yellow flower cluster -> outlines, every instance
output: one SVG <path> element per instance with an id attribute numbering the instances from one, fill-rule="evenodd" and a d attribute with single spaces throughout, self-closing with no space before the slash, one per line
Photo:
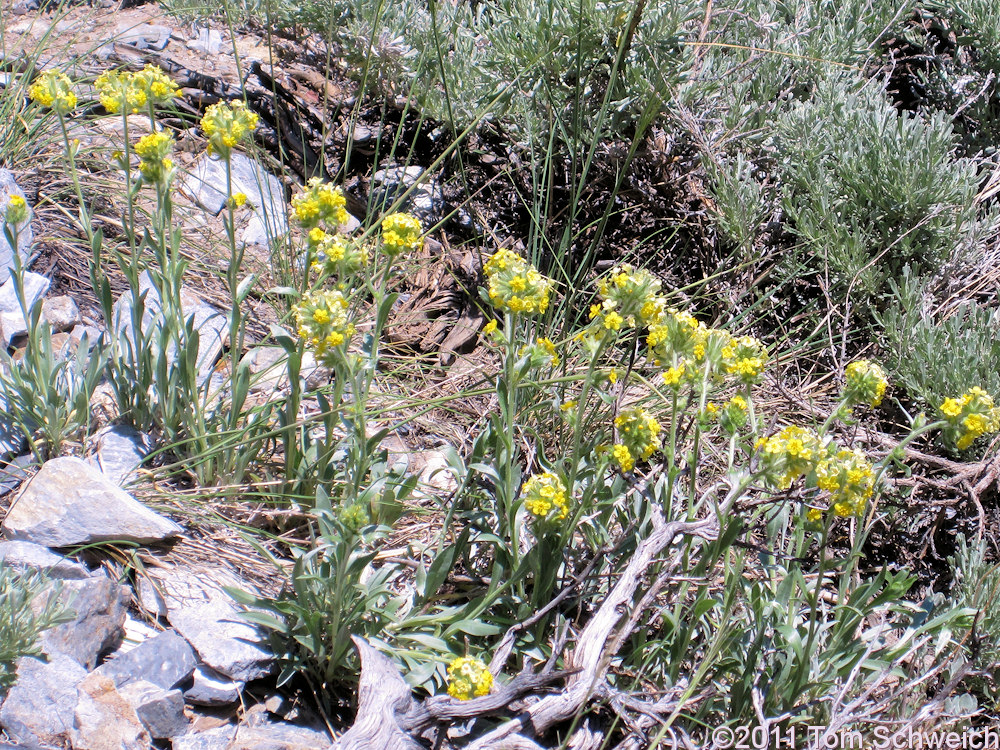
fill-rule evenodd
<path id="1" fill-rule="evenodd" d="M 873 467 L 862 451 L 855 449 L 841 449 L 819 461 L 815 469 L 817 486 L 831 494 L 831 503 L 836 515 L 843 517 L 862 515 L 868 502 L 874 494 L 875 473 Z"/>
<path id="2" fill-rule="evenodd" d="M 11 226 L 17 226 L 28 219 L 29 213 L 26 201 L 21 195 L 15 194 L 11 194 L 8 199 L 8 204 L 5 211 L 4 221 Z"/>
<path id="3" fill-rule="evenodd" d="M 123 110 L 135 113 L 148 106 L 162 105 L 170 102 L 179 95 L 179 87 L 162 69 L 149 63 L 143 70 L 133 73 L 117 71 L 106 71 L 96 78 L 95 85 L 102 105 L 109 113 L 117 113 Z"/>
<path id="4" fill-rule="evenodd" d="M 522 347 L 518 352 L 519 357 L 528 357 L 532 368 L 551 367 L 553 368 L 558 366 L 560 362 L 555 346 L 550 339 L 543 337 L 539 337 L 534 344 Z"/>
<path id="5" fill-rule="evenodd" d="M 537 519 L 544 521 L 561 520 L 567 517 L 569 506 L 566 488 L 558 476 L 550 472 L 531 476 L 522 486 L 521 497 L 528 512 Z"/>
<path id="6" fill-rule="evenodd" d="M 303 228 L 308 229 L 318 227 L 321 222 L 332 228 L 347 223 L 349 217 L 346 208 L 346 199 L 341 189 L 327 183 L 323 183 L 320 178 L 314 177 L 308 181 L 303 192 L 292 198 L 292 208 L 296 219 Z"/>
<path id="7" fill-rule="evenodd" d="M 620 442 L 614 445 L 612 454 L 622 471 L 627 472 L 632 470 L 638 461 L 648 459 L 660 446 L 659 434 L 662 426 L 643 408 L 633 408 L 621 412 L 615 420 L 615 426 L 618 432 Z"/>
<path id="8" fill-rule="evenodd" d="M 509 250 L 501 249 L 488 258 L 483 268 L 488 278 L 488 292 L 490 300 L 496 307 L 508 310 L 513 313 L 529 315 L 546 313 L 549 303 L 549 296 L 554 285 L 554 281 L 544 276 L 521 256 Z"/>
<path id="9" fill-rule="evenodd" d="M 311 266 L 314 271 L 322 275 L 334 277 L 338 279 L 344 279 L 356 273 L 366 265 L 369 257 L 367 249 L 362 243 L 329 234 L 319 227 L 315 227 L 308 233 L 308 240 L 315 253 Z"/>
<path id="10" fill-rule="evenodd" d="M 612 269 L 609 275 L 599 283 L 598 289 L 601 302 L 590 307 L 590 316 L 599 334 L 618 331 L 623 327 L 630 328 L 649 326 L 656 321 L 665 309 L 665 299 L 659 294 L 661 283 L 647 271 L 643 269 L 636 271 L 630 266 L 624 265 Z"/>
<path id="11" fill-rule="evenodd" d="M 649 327 L 646 341 L 655 364 L 659 366 L 670 363 L 674 366 L 683 369 L 686 360 L 696 361 L 704 358 L 710 329 L 687 312 L 680 311 L 674 308 L 668 308 Z M 682 375 L 675 375 L 677 383 Z"/>
<path id="12" fill-rule="evenodd" d="M 404 252 L 411 252 L 420 250 L 423 246 L 423 229 L 420 220 L 409 213 L 394 213 L 385 217 L 381 222 L 382 238 L 382 249 L 389 257 L 394 257 Z"/>
<path id="13" fill-rule="evenodd" d="M 865 404 L 875 407 L 881 403 L 889 382 L 884 371 L 879 365 L 868 360 L 857 360 L 849 364 L 845 369 L 845 384 L 842 398 L 848 406 L 856 404 Z"/>
<path id="14" fill-rule="evenodd" d="M 172 175 L 173 167 L 173 162 L 170 157 L 174 144 L 173 137 L 161 131 L 144 136 L 137 141 L 134 148 L 135 152 L 140 158 L 139 169 L 143 179 L 150 183 L 157 183 L 166 184 Z"/>
<path id="15" fill-rule="evenodd" d="M 745 398 L 740 395 L 735 395 L 724 403 L 716 407 L 716 412 L 719 416 L 719 423 L 726 432 L 731 433 L 735 432 L 743 427 L 747 422 L 749 405 Z"/>
<path id="16" fill-rule="evenodd" d="M 844 517 L 853 515 L 860 516 L 874 493 L 875 483 L 874 468 L 862 451 L 855 449 L 840 449 L 834 441 L 821 439 L 813 430 L 792 425 L 784 428 L 777 434 L 760 440 L 757 445 L 762 454 L 764 479 L 781 489 L 786 489 L 798 478 L 803 477 L 831 495 L 831 504 L 836 515 Z M 814 522 L 822 515 L 813 508 L 808 518 Z"/>
<path id="17" fill-rule="evenodd" d="M 209 139 L 208 152 L 218 154 L 224 158 L 229 158 L 233 147 L 243 140 L 257 127 L 258 115 L 248 110 L 244 102 L 237 100 L 230 104 L 221 102 L 208 107 L 201 121 L 201 128 Z"/>
<path id="18" fill-rule="evenodd" d="M 293 308 L 299 336 L 306 341 L 306 345 L 314 350 L 316 359 L 326 366 L 332 366 L 342 356 L 355 329 L 347 314 L 348 302 L 340 291 L 315 291 L 307 294 Z"/>
<path id="19" fill-rule="evenodd" d="M 493 676 L 482 661 L 468 657 L 460 657 L 451 662 L 447 670 L 448 678 L 448 695 L 458 700 L 467 700 L 488 695 L 493 684 Z"/>
<path id="20" fill-rule="evenodd" d="M 1000 432 L 1000 409 L 995 404 L 991 395 L 977 385 L 959 398 L 948 398 L 938 408 L 948 423 L 943 431 L 945 438 L 960 450 L 964 450 L 970 447 L 972 443 L 982 435 Z"/>
<path id="21" fill-rule="evenodd" d="M 29 90 L 29 95 L 32 100 L 40 105 L 51 109 L 59 114 L 66 114 L 76 107 L 77 97 L 73 90 L 71 81 L 65 74 L 55 71 L 45 71 L 37 77 Z"/>
<path id="22" fill-rule="evenodd" d="M 722 365 L 726 373 L 736 375 L 743 383 L 752 384 L 759 380 L 767 359 L 766 349 L 760 341 L 750 336 L 742 336 L 730 339 L 722 348 Z"/>

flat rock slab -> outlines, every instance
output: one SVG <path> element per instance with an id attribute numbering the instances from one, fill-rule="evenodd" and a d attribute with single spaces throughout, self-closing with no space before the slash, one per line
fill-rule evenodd
<path id="1" fill-rule="evenodd" d="M 144 680 L 136 680 L 119 689 L 119 693 L 134 709 L 140 721 L 154 739 L 163 739 L 185 734 L 189 724 L 184 713 L 185 704 L 180 690 L 168 690 Z"/>
<path id="2" fill-rule="evenodd" d="M 266 246 L 273 240 L 281 237 L 288 232 L 287 207 L 284 187 L 280 180 L 265 170 L 255 161 L 236 151 L 231 158 L 231 172 L 232 194 L 245 193 L 253 214 L 239 238 L 242 244 L 254 244 Z M 225 161 L 205 153 L 192 166 L 180 186 L 183 192 L 209 213 L 217 216 L 226 206 L 228 197 Z"/>
<path id="3" fill-rule="evenodd" d="M 194 648 L 203 663 L 222 675 L 236 681 L 250 681 L 273 673 L 276 669 L 275 661 L 261 632 L 242 618 L 240 607 L 223 591 L 222 585 L 245 588 L 245 583 L 225 571 L 179 570 L 152 570 L 149 575 L 155 579 L 155 589 L 145 578 L 140 584 L 140 596 L 144 607 L 153 612 L 164 611 L 169 622 Z"/>
<path id="4" fill-rule="evenodd" d="M 219 727 L 203 732 L 173 738 L 173 750 L 328 750 L 333 742 L 327 733 L 291 724 L 267 722 L 259 726 L 229 726 Z"/>
<path id="5" fill-rule="evenodd" d="M 0 724 L 11 740 L 27 747 L 49 746 L 62 747 L 67 746 L 74 723 L 74 712 L 78 697 L 76 685 L 86 677 L 86 670 L 69 657 L 56 655 L 47 663 L 32 657 L 21 658 L 17 665 L 17 679 L 0 708 Z"/>
<path id="6" fill-rule="evenodd" d="M 6 567 L 18 570 L 38 570 L 53 578 L 68 580 L 80 580 L 89 578 L 92 574 L 87 567 L 82 564 L 52 552 L 46 547 L 28 542 L 20 541 L 0 542 L 0 560 Z"/>
<path id="7" fill-rule="evenodd" d="M 131 596 L 129 588 L 111 580 L 106 574 L 102 573 L 82 580 L 67 580 L 51 586 L 40 596 L 57 595 L 73 613 L 73 619 L 43 632 L 39 640 L 39 646 L 45 654 L 52 656 L 58 654 L 68 656 L 87 669 L 93 669 L 100 655 L 119 647 L 124 637 L 124 623 Z"/>
<path id="8" fill-rule="evenodd" d="M 170 690 L 192 676 L 197 662 L 194 651 L 188 643 L 174 631 L 168 630 L 153 637 L 124 653 L 112 657 L 100 667 L 96 671 L 112 679 L 116 686 L 120 688 L 136 681 L 143 680 L 163 689 Z"/>
<path id="9" fill-rule="evenodd" d="M 12 195 L 16 195 L 26 200 L 26 196 L 14 179 L 13 175 L 9 170 L 0 168 L 0 217 L 5 216 Z M 27 262 L 33 240 L 31 225 L 32 212 L 29 206 L 29 215 L 26 221 L 18 225 L 17 248 L 23 262 Z M 0 281 L 6 282 L 8 278 L 7 271 L 13 268 L 13 251 L 6 237 L 6 233 L 0 229 Z"/>
<path id="10" fill-rule="evenodd" d="M 112 482 L 102 473 L 83 460 L 75 457 L 60 457 L 47 461 L 21 492 L 11 508 L 0 530 L 8 540 L 23 540 L 50 547 L 62 547 L 118 540 L 145 544 L 162 541 L 183 533 L 180 526 L 145 507 Z"/>
<path id="11" fill-rule="evenodd" d="M 216 672 L 210 668 L 203 665 L 197 668 L 193 673 L 191 686 L 184 691 L 185 701 L 193 705 L 206 706 L 210 707 L 229 705 L 239 701 L 244 685 L 242 681 L 234 681 Z"/>

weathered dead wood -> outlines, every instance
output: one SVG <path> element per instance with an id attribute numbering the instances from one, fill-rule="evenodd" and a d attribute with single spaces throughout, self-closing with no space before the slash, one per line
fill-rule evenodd
<path id="1" fill-rule="evenodd" d="M 359 689 L 358 710 L 355 722 L 334 747 L 340 750 L 422 750 L 422 746 L 400 728 L 399 721 L 411 709 L 413 702 L 411 690 L 390 660 L 359 637 L 351 637 L 360 655 L 362 668 Z"/>

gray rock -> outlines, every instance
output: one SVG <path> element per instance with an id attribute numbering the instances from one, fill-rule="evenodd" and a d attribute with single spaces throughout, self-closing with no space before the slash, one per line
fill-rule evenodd
<path id="1" fill-rule="evenodd" d="M 398 166 L 377 171 L 371 177 L 371 206 L 379 213 L 385 212 L 414 185 L 416 186 L 405 202 L 395 210 L 412 212 L 426 224 L 434 224 L 442 219 L 444 205 L 442 187 L 436 178 L 426 178 L 424 168 L 417 166 Z"/>
<path id="2" fill-rule="evenodd" d="M 169 738 L 185 733 L 188 727 L 188 722 L 184 714 L 184 700 L 180 691 L 166 689 L 145 680 L 138 680 L 118 689 L 119 694 L 131 705 L 139 719 L 153 738 L 160 739 Z"/>
<path id="3" fill-rule="evenodd" d="M 202 662 L 224 676 L 236 681 L 249 681 L 274 673 L 276 665 L 260 631 L 241 617 L 239 606 L 221 589 L 222 584 L 246 588 L 245 583 L 223 571 L 212 571 L 158 570 L 153 572 L 168 622 L 195 648 Z M 139 589 L 143 605 L 154 611 L 161 606 L 161 602 L 148 600 L 152 586 Z"/>
<path id="4" fill-rule="evenodd" d="M 116 686 L 120 688 L 138 680 L 142 680 L 164 689 L 169 690 L 188 679 L 196 668 L 196 657 L 190 645 L 174 631 L 168 630 L 143 642 L 125 653 L 114 655 L 100 667 L 96 671 L 112 679 Z"/>
<path id="5" fill-rule="evenodd" d="M 74 713 L 78 698 L 76 685 L 86 677 L 86 671 L 69 657 L 56 655 L 47 663 L 31 657 L 20 658 L 17 665 L 17 679 L 0 708 L 0 724 L 13 742 L 32 748 L 36 748 L 48 745 L 61 747 L 67 745 L 74 722 Z"/>
<path id="6" fill-rule="evenodd" d="M 0 529 L 9 540 L 29 541 L 49 547 L 58 547 L 118 540 L 143 544 L 160 541 L 181 535 L 182 527 L 148 509 L 114 484 L 98 470 L 77 457 L 62 457 L 48 460 L 15 500 Z"/>
<path id="7" fill-rule="evenodd" d="M 34 456 L 29 454 L 14 457 L 4 466 L 0 468 L 0 497 L 7 495 L 12 491 L 18 489 L 23 482 L 29 477 L 26 468 L 33 465 L 35 461 Z M 8 437 L 15 437 L 12 434 Z"/>
<path id="8" fill-rule="evenodd" d="M 28 542 L 18 541 L 0 542 L 0 560 L 5 566 L 18 570 L 33 569 L 43 571 L 48 577 L 66 580 L 82 580 L 90 577 L 91 573 L 86 566 L 54 553 L 45 547 Z"/>
<path id="9" fill-rule="evenodd" d="M 238 702 L 244 686 L 243 682 L 230 680 L 211 669 L 200 665 L 194 672 L 191 686 L 184 691 L 184 697 L 187 702 L 193 705 L 206 706 L 218 706 L 227 705 Z"/>
<path id="10" fill-rule="evenodd" d="M 113 41 L 120 43 L 132 45 L 141 50 L 147 50 L 162 51 L 170 41 L 172 31 L 168 26 L 145 24 L 119 24 Z"/>
<path id="11" fill-rule="evenodd" d="M 251 393 L 274 392 L 287 388 L 289 384 L 287 373 L 287 359 L 285 350 L 279 346 L 258 346 L 248 351 L 244 358 L 252 375 L 250 389 Z M 331 372 L 328 368 L 320 366 L 311 352 L 305 352 L 300 367 L 300 379 L 304 384 L 306 390 L 314 390 L 329 380 Z"/>
<path id="12" fill-rule="evenodd" d="M 42 318 L 48 322 L 53 332 L 60 332 L 72 330 L 80 322 L 80 311 L 74 299 L 66 294 L 45 299 L 42 304 Z"/>
<path id="13" fill-rule="evenodd" d="M 135 472 L 151 449 L 150 440 L 148 436 L 129 426 L 117 425 L 101 431 L 96 438 L 97 449 L 96 454 L 90 458 L 90 462 L 102 471 L 105 476 L 115 484 L 120 486 L 127 483 L 135 476 Z"/>
<path id="14" fill-rule="evenodd" d="M 242 244 L 257 244 L 265 247 L 288 232 L 287 207 L 284 187 L 280 180 L 263 169 L 258 163 L 241 153 L 231 154 L 232 194 L 243 192 L 247 196 L 253 215 L 239 239 Z M 227 204 L 227 188 L 225 164 L 221 159 L 204 154 L 194 163 L 180 185 L 182 191 L 204 209 L 213 214 L 219 214 Z"/>
<path id="15" fill-rule="evenodd" d="M 5 216 L 11 195 L 17 195 L 26 200 L 26 195 L 16 183 L 12 174 L 9 170 L 0 168 L 0 219 Z M 33 240 L 33 233 L 31 227 L 32 212 L 29 205 L 29 215 L 27 220 L 18 226 L 18 234 L 17 239 L 18 251 L 24 263 L 28 260 Z M 0 281 L 6 282 L 8 278 L 7 271 L 13 268 L 13 252 L 0 222 Z"/>
<path id="16" fill-rule="evenodd" d="M 130 704 L 118 691 L 110 679 L 98 673 L 90 673 L 77 686 L 79 697 L 74 714 L 74 723 L 71 732 L 72 746 L 78 750 L 143 750 L 151 747 L 150 737 Z"/>
<path id="17" fill-rule="evenodd" d="M 191 733 L 172 739 L 172 750 L 228 750 L 236 735 L 236 726 L 228 725 L 201 732 Z"/>
<path id="18" fill-rule="evenodd" d="M 228 331 L 227 317 L 215 308 L 207 304 L 197 296 L 184 290 L 181 295 L 181 307 L 185 319 L 193 319 L 193 326 L 199 335 L 197 365 L 200 378 L 204 383 L 211 375 L 216 361 L 222 351 L 224 338 Z M 162 309 L 159 295 L 148 272 L 144 272 L 140 277 L 140 294 L 145 294 L 145 304 L 141 326 L 144 333 L 157 337 L 155 330 L 151 328 L 162 324 Z M 132 292 L 125 292 L 113 306 L 113 327 L 116 335 L 124 334 L 134 347 L 136 340 L 131 312 Z M 176 345 L 171 343 L 167 352 L 168 361 L 173 362 L 177 357 Z"/>
<path id="19" fill-rule="evenodd" d="M 199 27 L 197 31 L 197 38 L 187 42 L 187 48 L 214 56 L 220 52 L 223 40 L 221 32 L 217 30 L 206 27 Z"/>
<path id="20" fill-rule="evenodd" d="M 16 292 L 13 279 L 9 278 L 0 286 L 0 338 L 3 346 L 8 347 L 13 340 L 27 333 L 27 324 L 19 301 Z M 49 279 L 44 276 L 30 272 L 24 272 L 23 277 L 24 294 L 26 308 L 29 312 L 36 301 L 44 295 L 50 284 Z M 0 269 L 0 276 L 4 271 Z"/>
<path id="21" fill-rule="evenodd" d="M 39 646 L 44 653 L 51 656 L 59 654 L 68 656 L 89 670 L 94 668 L 99 655 L 118 648 L 124 637 L 124 625 L 128 605 L 131 598 L 129 588 L 113 581 L 105 574 L 101 573 L 81 580 L 63 580 L 60 586 L 48 588 L 41 596 L 57 594 L 74 614 L 73 619 L 43 632 L 39 640 Z"/>
<path id="22" fill-rule="evenodd" d="M 239 726 L 229 750 L 328 750 L 332 743 L 331 737 L 324 731 L 309 728 L 288 723 L 267 722 L 257 726 Z"/>

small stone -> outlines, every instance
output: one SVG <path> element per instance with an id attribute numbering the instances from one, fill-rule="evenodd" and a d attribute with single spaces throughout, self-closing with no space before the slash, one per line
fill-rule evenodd
<path id="1" fill-rule="evenodd" d="M 143 605 L 148 608 L 163 606 L 169 622 L 195 649 L 202 662 L 224 676 L 236 681 L 250 681 L 273 673 L 276 668 L 273 656 L 266 645 L 266 639 L 260 631 L 241 617 L 239 606 L 222 589 L 222 584 L 245 589 L 247 584 L 226 571 L 201 569 L 195 573 L 180 569 L 151 571 L 151 576 L 156 577 L 157 591 L 150 585 L 144 590 L 140 587 Z M 147 603 L 147 596 L 151 589 L 159 600 Z"/>
<path id="2" fill-rule="evenodd" d="M 47 663 L 33 657 L 24 657 L 18 660 L 16 681 L 0 708 L 0 725 L 14 742 L 32 748 L 43 746 L 66 747 L 75 721 L 74 713 L 78 698 L 76 685 L 86 677 L 86 670 L 69 657 L 56 655 Z"/>
<path id="3" fill-rule="evenodd" d="M 0 287 L 0 335 L 4 347 L 10 346 L 13 340 L 27 333 L 27 326 L 16 291 L 13 279 L 8 278 Z M 50 284 L 49 279 L 44 276 L 30 272 L 23 272 L 23 285 L 26 308 L 30 311 L 35 302 L 45 294 Z M 0 269 L 0 275 L 4 271 Z"/>
<path id="4" fill-rule="evenodd" d="M 143 680 L 165 690 L 170 690 L 189 678 L 195 670 L 197 661 L 193 650 L 189 644 L 174 631 L 167 630 L 120 655 L 114 655 L 96 670 L 112 679 L 116 686 L 120 688 L 138 680 Z"/>
<path id="5" fill-rule="evenodd" d="M 80 321 L 80 311 L 74 299 L 66 294 L 45 299 L 42 304 L 42 318 L 48 322 L 53 332 L 62 332 L 72 330 Z"/>
<path id="6" fill-rule="evenodd" d="M 8 539 L 28 541 L 50 547 L 62 547 L 117 540 L 148 544 L 181 535 L 182 529 L 178 525 L 148 509 L 114 484 L 98 470 L 77 457 L 62 457 L 48 460 L 17 497 L 0 528 Z"/>
<path id="7" fill-rule="evenodd" d="M 100 655 L 118 648 L 124 637 L 124 622 L 131 597 L 129 588 L 118 584 L 103 572 L 80 580 L 63 580 L 59 585 L 51 584 L 39 596 L 58 595 L 73 615 L 73 619 L 42 632 L 39 641 L 40 649 L 47 655 L 63 654 L 70 657 L 87 669 L 93 669 Z"/>
<path id="8" fill-rule="evenodd" d="M 28 542 L 18 541 L 0 542 L 0 560 L 6 567 L 18 570 L 38 570 L 44 572 L 48 577 L 66 580 L 80 580 L 92 577 L 91 573 L 86 566 L 50 551 L 46 547 Z"/>
<path id="9" fill-rule="evenodd" d="M 29 454 L 14 457 L 8 462 L 6 466 L 0 467 L 0 498 L 19 488 L 24 481 L 30 477 L 25 468 L 32 466 L 35 462 L 34 456 Z"/>
<path id="10" fill-rule="evenodd" d="M 141 50 L 147 50 L 162 51 L 170 41 L 172 31 L 169 27 L 142 23 L 137 25 L 127 24 L 119 24 L 114 38 L 115 42 L 132 45 Z"/>
<path id="11" fill-rule="evenodd" d="M 185 733 L 189 724 L 184 714 L 184 701 L 181 691 L 165 689 L 145 680 L 136 680 L 118 689 L 119 694 L 131 705 L 139 719 L 153 738 L 158 739 L 170 738 Z"/>
<path id="12" fill-rule="evenodd" d="M 244 686 L 243 682 L 231 680 L 216 672 L 210 668 L 202 665 L 195 669 L 191 686 L 184 691 L 185 701 L 193 705 L 206 706 L 221 706 L 236 703 L 239 699 Z"/>
<path id="13" fill-rule="evenodd" d="M 16 195 L 23 199 L 27 200 L 26 196 L 14 179 L 13 175 L 9 170 L 0 168 L 0 222 L 5 215 L 12 195 Z M 33 240 L 33 235 L 31 227 L 31 210 L 29 206 L 29 216 L 25 221 L 18 225 L 17 248 L 23 263 L 28 261 Z M 13 269 L 13 252 L 7 240 L 5 232 L 0 229 L 0 281 L 5 282 L 9 279 L 7 271 Z"/>
<path id="14" fill-rule="evenodd" d="M 281 346 L 258 346 L 248 351 L 244 357 L 251 374 L 250 392 L 255 393 L 281 391 L 289 386 L 287 374 L 287 354 Z M 331 373 L 329 369 L 318 365 L 312 352 L 305 352 L 300 365 L 300 377 L 304 382 L 305 390 L 314 390 L 328 381 Z"/>
<path id="15" fill-rule="evenodd" d="M 394 210 L 411 212 L 427 224 L 437 223 L 442 217 L 444 203 L 443 192 L 439 182 L 436 178 L 424 179 L 425 170 L 418 166 L 403 167 L 399 166 L 376 171 L 371 177 L 371 204 L 378 213 L 384 213 L 413 186 L 414 188 L 402 205 Z"/>
<path id="16" fill-rule="evenodd" d="M 187 42 L 186 46 L 190 49 L 204 53 L 213 56 L 219 54 L 222 45 L 223 39 L 221 32 L 217 30 L 206 27 L 199 27 L 197 31 L 197 38 Z"/>
<path id="17" fill-rule="evenodd" d="M 96 345 L 101 335 L 101 331 L 92 326 L 86 325 L 77 325 L 70 331 L 69 335 L 72 342 L 74 352 L 85 340 L 87 344 L 88 351 L 92 350 Z"/>
<path id="18" fill-rule="evenodd" d="M 236 735 L 237 727 L 230 725 L 214 728 L 201 732 L 194 732 L 181 736 L 172 739 L 172 750 L 229 750 Z"/>
<path id="19" fill-rule="evenodd" d="M 90 673 L 77 686 L 79 697 L 74 716 L 74 724 L 71 734 L 72 747 L 81 750 L 143 750 L 151 747 L 150 737 L 129 702 L 119 693 L 110 679 L 98 673 Z"/>

